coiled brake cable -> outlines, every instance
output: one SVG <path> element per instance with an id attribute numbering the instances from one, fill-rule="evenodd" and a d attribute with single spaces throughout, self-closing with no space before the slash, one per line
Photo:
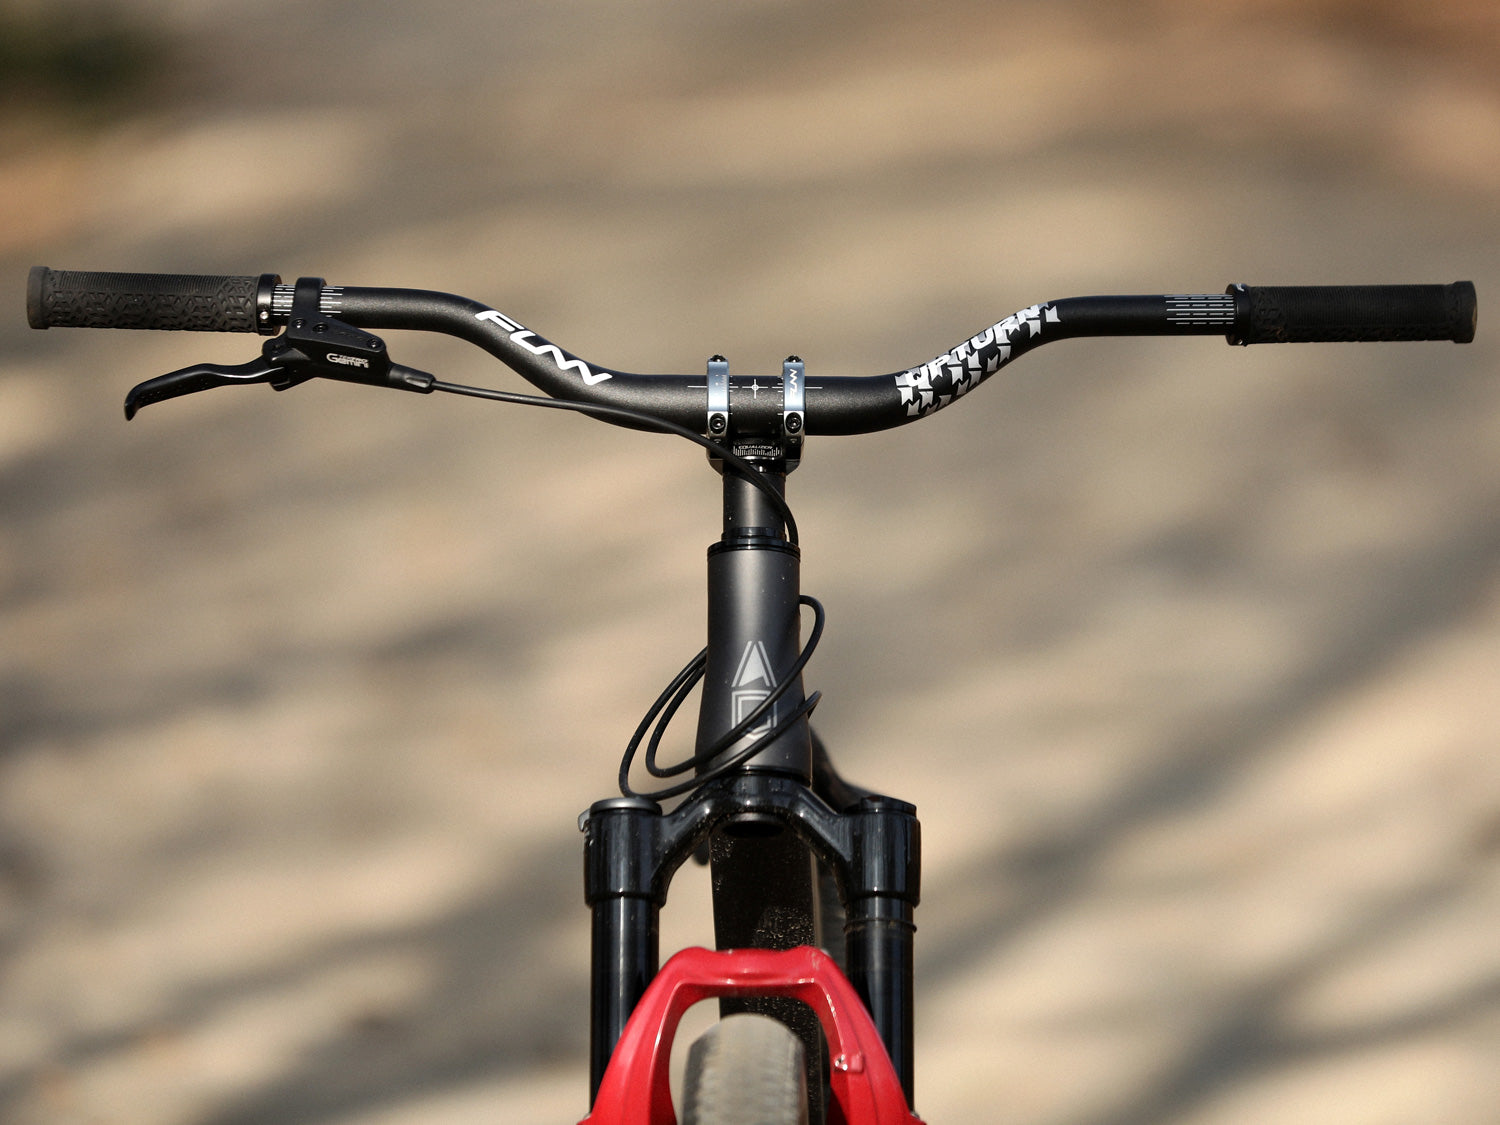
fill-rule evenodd
<path id="1" fill-rule="evenodd" d="M 657 765 L 656 754 L 668 724 L 705 673 L 708 649 L 702 650 L 668 685 L 642 719 L 624 753 L 619 774 L 619 786 L 624 796 L 661 800 L 681 795 L 736 770 L 815 709 L 821 698 L 821 692 L 813 692 L 772 728 L 720 764 L 683 782 L 648 791 L 637 791 L 629 784 L 629 774 L 642 740 L 651 729 L 645 762 L 648 772 L 656 778 L 674 777 L 706 764 L 721 755 L 758 724 L 797 681 L 820 641 L 826 615 L 819 600 L 803 594 L 798 603 L 813 608 L 814 622 L 807 641 L 795 661 L 764 699 L 732 729 L 693 756 L 666 768 Z"/>

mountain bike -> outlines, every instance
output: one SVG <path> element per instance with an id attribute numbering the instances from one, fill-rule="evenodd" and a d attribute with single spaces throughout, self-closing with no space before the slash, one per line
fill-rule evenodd
<path id="1" fill-rule="evenodd" d="M 924 364 L 880 376 L 811 376 L 795 355 L 776 374 L 738 375 L 716 354 L 701 374 L 633 374 L 587 362 L 484 303 L 434 291 L 331 286 L 316 277 L 166 275 L 71 272 L 35 267 L 28 280 L 30 326 L 254 332 L 266 336 L 260 356 L 236 367 L 202 363 L 142 382 L 124 400 L 127 419 L 149 404 L 216 387 L 264 382 L 279 392 L 316 378 L 576 411 L 614 424 L 680 436 L 703 447 L 722 480 L 723 524 L 707 555 L 707 643 L 653 702 L 627 742 L 614 794 L 584 812 L 585 899 L 592 915 L 589 1123 L 671 1125 L 677 1120 L 666 1069 L 682 1013 L 700 1000 L 718 998 L 721 1020 L 691 1046 L 680 1106 L 685 1122 L 706 1125 L 912 1122 L 914 1100 L 913 949 L 920 880 L 920 829 L 912 804 L 844 780 L 809 722 L 820 695 L 804 693 L 803 673 L 824 630 L 824 609 L 800 590 L 798 530 L 785 487 L 810 436 L 859 434 L 913 423 L 946 408 L 1027 351 L 1055 340 L 1079 336 L 1224 335 L 1230 343 L 1474 339 L 1477 306 L 1474 285 L 1290 287 L 1230 286 L 1220 294 L 1079 297 L 1048 301 L 1010 315 Z M 393 361 L 377 330 L 439 331 L 476 344 L 544 392 L 530 395 L 451 383 Z M 690 858 L 710 867 L 716 949 L 685 949 L 661 964 L 657 923 L 672 877 Z M 701 692 L 694 751 L 667 765 L 659 758 L 664 731 L 696 690 Z"/>

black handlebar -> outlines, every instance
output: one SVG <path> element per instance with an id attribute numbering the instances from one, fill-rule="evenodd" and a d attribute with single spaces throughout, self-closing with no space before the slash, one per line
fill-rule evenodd
<path id="1" fill-rule="evenodd" d="M 852 434 L 889 428 L 936 412 L 1023 353 L 1050 340 L 1081 336 L 1222 335 L 1231 343 L 1408 340 L 1472 341 L 1478 312 L 1474 285 L 1467 281 L 1444 285 L 1290 287 L 1231 286 L 1222 294 L 1080 297 L 1037 304 L 1002 320 L 925 364 L 877 377 L 807 377 L 797 428 L 809 434 Z M 295 294 L 317 294 L 317 316 L 363 330 L 402 329 L 436 331 L 466 339 L 493 354 L 551 397 L 640 412 L 702 433 L 711 432 L 712 393 L 705 375 L 640 375 L 600 367 L 571 354 L 495 310 L 467 298 L 421 290 L 331 287 L 314 278 L 285 286 L 276 275 L 229 277 L 56 271 L 35 266 L 28 284 L 28 319 L 33 328 L 73 326 L 274 333 L 290 320 Z M 725 378 L 720 393 L 739 419 L 772 430 L 791 423 L 787 401 L 750 377 Z M 358 356 L 331 357 L 324 348 L 317 373 L 374 382 L 339 363 L 370 367 Z M 214 369 L 216 378 L 273 381 L 252 373 Z M 407 389 L 431 389 L 431 376 L 416 386 L 400 368 Z"/>
<path id="2" fill-rule="evenodd" d="M 1450 340 L 1472 342 L 1478 305 L 1471 281 L 1444 285 L 1254 287 L 1236 283 L 1225 290 L 1231 301 L 1212 295 L 1069 299 L 1075 314 L 1091 322 L 1068 335 L 1193 334 L 1195 325 L 1206 333 L 1224 332 L 1231 343 Z M 291 289 L 278 275 L 228 276 L 60 271 L 38 266 L 29 271 L 28 318 L 31 328 L 77 327 L 273 333 L 286 319 Z M 371 322 L 368 328 L 397 327 L 397 323 Z M 381 290 L 349 290 L 371 296 Z M 337 301 L 324 311 L 333 314 Z"/>

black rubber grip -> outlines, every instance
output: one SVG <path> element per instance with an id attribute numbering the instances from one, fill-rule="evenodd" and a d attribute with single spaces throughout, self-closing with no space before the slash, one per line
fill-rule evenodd
<path id="1" fill-rule="evenodd" d="M 221 276 L 55 271 L 39 265 L 30 271 L 27 300 L 28 320 L 32 328 L 73 327 L 206 331 L 271 332 L 270 305 L 273 287 L 280 279 L 274 276 Z"/>
<path id="2" fill-rule="evenodd" d="M 1474 283 L 1462 281 L 1446 285 L 1267 287 L 1231 285 L 1226 291 L 1236 298 L 1235 330 L 1228 338 L 1231 344 L 1302 342 L 1352 342 L 1449 340 L 1465 344 L 1473 340 L 1478 313 Z"/>

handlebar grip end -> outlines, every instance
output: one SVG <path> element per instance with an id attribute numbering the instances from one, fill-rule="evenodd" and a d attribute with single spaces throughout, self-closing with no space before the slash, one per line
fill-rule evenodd
<path id="1" fill-rule="evenodd" d="M 1473 341 L 1477 325 L 1477 294 L 1473 281 L 1458 281 L 1447 287 L 1452 293 L 1452 321 L 1455 331 L 1451 338 L 1455 343 L 1469 343 Z"/>
<path id="2" fill-rule="evenodd" d="M 44 266 L 34 266 L 29 270 L 27 289 L 27 317 L 29 326 L 34 329 L 45 329 L 50 327 L 44 309 L 44 293 L 48 277 L 54 272 Z"/>
<path id="3" fill-rule="evenodd" d="M 1323 286 L 1293 287 L 1230 285 L 1226 291 L 1235 299 L 1235 330 L 1226 338 L 1232 344 L 1303 342 L 1438 341 L 1472 342 L 1477 322 L 1477 296 L 1472 281 L 1461 281 L 1445 285 Z"/>

